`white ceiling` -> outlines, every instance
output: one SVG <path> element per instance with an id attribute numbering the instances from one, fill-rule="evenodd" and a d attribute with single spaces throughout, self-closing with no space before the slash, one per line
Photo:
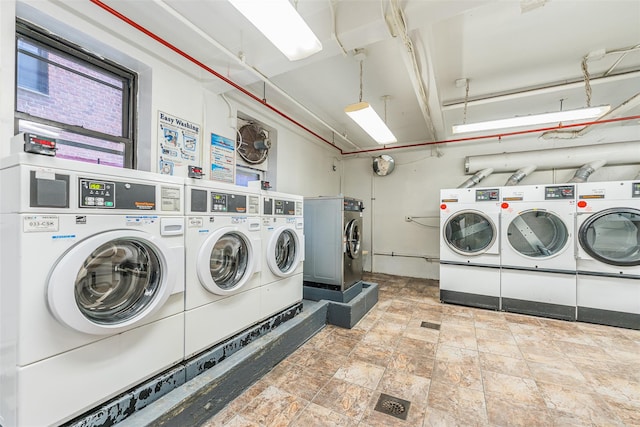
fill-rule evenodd
<path id="1" fill-rule="evenodd" d="M 386 94 L 386 120 L 401 145 L 452 139 L 451 126 L 464 121 L 465 86 L 456 85 L 456 80 L 468 78 L 469 88 L 466 122 L 470 122 L 584 107 L 587 101 L 581 62 L 587 54 L 595 55 L 587 61 L 592 91 L 591 105 L 610 104 L 614 109 L 640 92 L 640 49 L 618 54 L 608 52 L 640 45 L 640 0 L 634 0 L 334 0 L 297 0 L 297 9 L 323 43 L 323 50 L 308 58 L 291 63 L 225 0 L 101 0 L 107 5 L 176 48 L 282 111 L 346 152 L 375 148 L 377 144 L 347 118 L 343 107 L 359 100 L 359 62 L 353 57 L 355 49 L 365 49 L 366 55 L 363 64 L 363 97 L 384 117 Z M 188 64 L 185 70 L 202 80 L 215 93 L 243 94 L 202 67 Z M 401 11 L 418 70 L 414 71 L 412 57 L 393 18 L 393 10 Z M 149 39 L 152 50 L 169 63 L 187 63 L 168 48 Z M 640 114 L 640 102 L 636 101 L 616 115 L 624 117 Z M 421 107 L 418 81 L 422 81 L 429 102 Z M 607 78 L 601 76 L 620 59 Z M 596 52 L 608 53 L 601 58 Z"/>

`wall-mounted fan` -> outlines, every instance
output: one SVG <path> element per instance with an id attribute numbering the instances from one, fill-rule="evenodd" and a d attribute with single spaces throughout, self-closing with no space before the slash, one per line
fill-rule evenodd
<path id="1" fill-rule="evenodd" d="M 269 132 L 253 123 L 249 123 L 242 126 L 238 129 L 236 148 L 243 160 L 250 164 L 255 165 L 263 163 L 267 159 L 271 143 L 268 133 Z"/>

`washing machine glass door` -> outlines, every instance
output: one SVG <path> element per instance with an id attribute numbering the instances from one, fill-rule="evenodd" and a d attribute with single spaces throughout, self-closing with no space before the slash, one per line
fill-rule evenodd
<path id="1" fill-rule="evenodd" d="M 625 208 L 615 208 L 601 211 L 588 217 L 580 227 L 578 238 L 582 248 L 595 259 L 610 265 L 623 266 L 640 266 L 640 210 Z"/>
<path id="2" fill-rule="evenodd" d="M 281 277 L 286 277 L 294 272 L 299 262 L 301 252 L 299 239 L 295 231 L 289 227 L 282 227 L 275 231 L 269 243 L 268 252 L 268 263 L 269 267 L 274 274 Z"/>
<path id="3" fill-rule="evenodd" d="M 197 272 L 203 286 L 211 292 L 220 295 L 227 295 L 237 292 L 251 277 L 254 272 L 253 259 L 253 248 L 250 240 L 246 234 L 238 229 L 231 228 L 219 230 L 211 235 L 202 246 L 198 256 Z"/>
<path id="4" fill-rule="evenodd" d="M 361 241 L 361 237 L 359 223 L 358 219 L 353 219 L 348 222 L 345 233 L 346 241 L 346 252 L 349 257 L 353 259 L 357 259 L 360 254 Z"/>
<path id="5" fill-rule="evenodd" d="M 443 235 L 445 243 L 455 252 L 464 255 L 476 256 L 486 252 L 493 244 L 497 237 L 497 230 L 495 224 L 488 216 L 481 212 L 472 210 L 464 210 L 452 215 L 446 222 L 443 228 Z"/>
<path id="6" fill-rule="evenodd" d="M 507 229 L 507 239 L 512 248 L 517 252 L 525 257 L 538 258 L 550 258 L 560 253 L 568 246 L 569 240 L 569 231 L 563 220 L 557 214 L 541 209 L 532 209 L 521 212 L 514 218 L 510 222 Z"/>
<path id="7" fill-rule="evenodd" d="M 84 332 L 96 334 L 112 333 L 134 325 L 154 312 L 165 302 L 170 293 L 173 279 L 168 270 L 166 258 L 167 248 L 155 237 L 141 232 L 115 231 L 100 234 L 79 242 L 66 253 L 53 268 L 48 280 L 48 300 L 50 309 L 56 318 L 74 329 Z"/>

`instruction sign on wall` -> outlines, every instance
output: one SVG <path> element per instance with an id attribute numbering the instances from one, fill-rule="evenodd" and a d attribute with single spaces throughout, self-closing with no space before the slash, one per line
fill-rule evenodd
<path id="1" fill-rule="evenodd" d="M 200 166 L 200 125 L 174 116 L 163 112 L 159 111 L 158 122 L 158 137 L 159 173 L 169 175 L 181 176 L 186 177 L 188 172 L 188 165 Z"/>
<path id="2" fill-rule="evenodd" d="M 235 142 L 230 139 L 211 133 L 211 145 L 210 150 L 211 168 L 210 179 L 223 182 L 231 183 L 235 183 Z"/>

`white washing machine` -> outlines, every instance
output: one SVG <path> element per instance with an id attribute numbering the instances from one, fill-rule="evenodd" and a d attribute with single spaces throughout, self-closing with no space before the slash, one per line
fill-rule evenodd
<path id="1" fill-rule="evenodd" d="M 1 384 L 0 424 L 7 426 L 33 426 L 56 425 L 69 420 L 181 361 L 184 355 L 184 252 L 183 179 L 23 153 L 2 160 L 0 168 L 2 207 L 0 310 Z"/>
<path id="2" fill-rule="evenodd" d="M 501 286 L 502 310 L 566 320 L 576 320 L 576 267 L 574 237 L 575 217 L 575 184 L 562 184 L 558 185 L 532 185 L 504 187 L 502 197 L 502 251 Z"/>
<path id="3" fill-rule="evenodd" d="M 185 356 L 190 357 L 244 330 L 261 319 L 261 280 L 260 273 L 262 265 L 260 198 L 260 190 L 226 184 L 192 179 L 188 181 L 185 189 L 186 237 Z"/>
<path id="4" fill-rule="evenodd" d="M 500 306 L 500 188 L 458 188 L 454 189 L 442 189 L 440 195 L 441 208 L 440 223 L 440 300 L 443 302 L 499 310 Z"/>
<path id="5" fill-rule="evenodd" d="M 576 227 L 578 240 L 577 251 L 577 318 L 581 321 L 636 329 L 640 329 L 640 181 L 623 181 L 619 182 L 579 183 L 577 189 L 577 216 Z"/>
<path id="6" fill-rule="evenodd" d="M 264 266 L 261 273 L 262 279 L 262 303 L 261 308 L 263 317 L 266 318 L 283 310 L 301 301 L 303 297 L 303 280 L 304 242 L 303 196 L 267 191 L 262 191 L 263 206 L 262 215 L 263 220 L 262 227 L 263 257 Z"/>

